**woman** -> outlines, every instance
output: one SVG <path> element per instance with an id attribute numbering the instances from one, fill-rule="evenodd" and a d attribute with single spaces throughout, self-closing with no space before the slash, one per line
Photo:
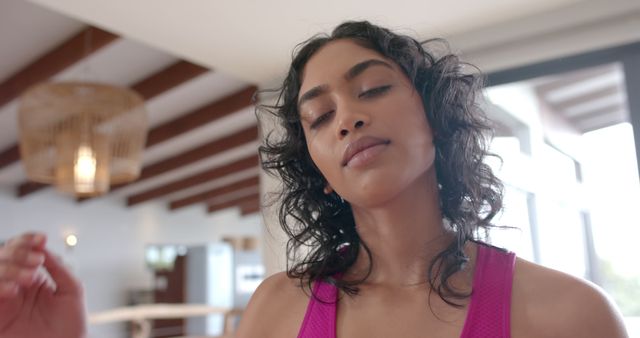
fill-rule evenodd
<path id="1" fill-rule="evenodd" d="M 438 56 L 426 51 L 419 42 L 365 22 L 347 22 L 337 27 L 330 36 L 313 38 L 303 44 L 295 55 L 276 106 L 266 108 L 280 120 L 285 133 L 282 139 L 269 142 L 261 149 L 264 167 L 284 180 L 279 219 L 290 238 L 288 252 L 293 264 L 287 271 L 268 278 L 254 294 L 237 333 L 238 338 L 269 337 L 440 337 L 626 337 L 619 315 L 599 291 L 580 280 L 515 258 L 512 254 L 474 240 L 479 227 L 487 227 L 502 205 L 502 185 L 483 161 L 487 155 L 484 132 L 488 129 L 484 115 L 475 103 L 481 84 L 477 75 L 466 73 L 455 55 Z"/>
<path id="2" fill-rule="evenodd" d="M 427 51 L 416 41 L 365 22 L 350 22 L 339 25 L 329 37 L 316 37 L 306 42 L 295 56 L 276 107 L 263 107 L 276 114 L 285 130 L 282 140 L 270 140 L 261 150 L 264 168 L 278 175 L 284 182 L 279 216 L 281 224 L 290 237 L 288 252 L 293 265 L 287 271 L 266 279 L 253 296 L 236 334 L 236 338 L 283 337 L 618 337 L 626 337 L 619 315 L 599 290 L 580 280 L 533 264 L 476 240 L 477 229 L 487 227 L 501 207 L 501 183 L 482 161 L 487 154 L 485 143 L 486 119 L 474 102 L 480 85 L 477 75 L 463 73 L 462 65 L 454 55 L 438 56 Z M 1 250 L 0 285 L 0 337 L 41 337 L 79 337 L 83 331 L 80 285 L 46 253 L 43 239 L 27 234 Z M 44 263 L 59 287 L 53 293 L 40 281 L 33 281 L 34 268 Z M 54 311 L 64 305 L 74 310 L 68 314 Z M 46 320 L 61 315 L 62 320 Z"/>

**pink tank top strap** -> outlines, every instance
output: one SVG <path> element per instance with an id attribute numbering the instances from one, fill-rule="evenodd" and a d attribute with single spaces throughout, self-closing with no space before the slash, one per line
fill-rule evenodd
<path id="1" fill-rule="evenodd" d="M 462 333 L 460 338 L 510 338 L 510 319 L 512 286 L 515 261 L 515 254 L 493 247 L 478 243 L 478 250 L 474 275 L 472 295 L 470 301 L 467 316 Z"/>
<path id="2" fill-rule="evenodd" d="M 335 338 L 336 320 L 336 312 L 338 289 L 334 286 L 328 283 L 321 281 L 314 282 L 312 293 L 302 325 L 297 338 Z"/>

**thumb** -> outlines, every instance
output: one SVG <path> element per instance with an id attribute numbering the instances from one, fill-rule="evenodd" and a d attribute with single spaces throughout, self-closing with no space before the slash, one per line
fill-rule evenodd
<path id="1" fill-rule="evenodd" d="M 63 264 L 61 260 L 48 250 L 44 248 L 45 260 L 43 265 L 56 285 L 55 295 L 74 295 L 79 294 L 81 289 L 79 283 L 66 267 Z"/>

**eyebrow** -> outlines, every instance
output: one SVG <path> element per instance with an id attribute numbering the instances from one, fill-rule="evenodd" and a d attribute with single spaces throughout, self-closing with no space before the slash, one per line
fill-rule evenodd
<path id="1" fill-rule="evenodd" d="M 373 66 L 383 66 L 393 70 L 393 67 L 388 63 L 381 60 L 375 59 L 370 59 L 359 63 L 351 67 L 344 75 L 345 80 L 350 81 L 352 80 L 364 72 L 364 71 Z M 319 85 L 309 90 L 300 96 L 298 103 L 298 107 L 302 106 L 302 104 L 315 98 L 323 94 L 327 91 L 328 87 L 327 85 Z"/>

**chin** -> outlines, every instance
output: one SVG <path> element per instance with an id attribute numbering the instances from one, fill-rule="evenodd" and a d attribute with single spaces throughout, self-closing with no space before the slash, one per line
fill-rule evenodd
<path id="1" fill-rule="evenodd" d="M 408 193 L 411 199 L 423 194 L 422 189 L 430 190 L 429 186 L 434 185 L 430 181 L 436 180 L 434 167 L 430 166 L 426 168 L 418 170 L 405 170 L 398 172 L 398 170 L 388 171 L 373 171 L 369 173 L 371 175 L 362 175 L 359 179 L 350 189 L 352 189 L 351 193 L 343 195 L 352 205 L 364 208 L 374 208 L 383 206 L 389 203 L 403 194 Z"/>
<path id="2" fill-rule="evenodd" d="M 370 186 L 364 186 L 358 190 L 357 194 L 350 199 L 349 200 L 352 206 L 353 205 L 364 208 L 374 208 L 383 206 L 388 203 L 400 194 L 403 189 L 395 182 L 388 182 L 384 184 L 377 183 Z"/>

